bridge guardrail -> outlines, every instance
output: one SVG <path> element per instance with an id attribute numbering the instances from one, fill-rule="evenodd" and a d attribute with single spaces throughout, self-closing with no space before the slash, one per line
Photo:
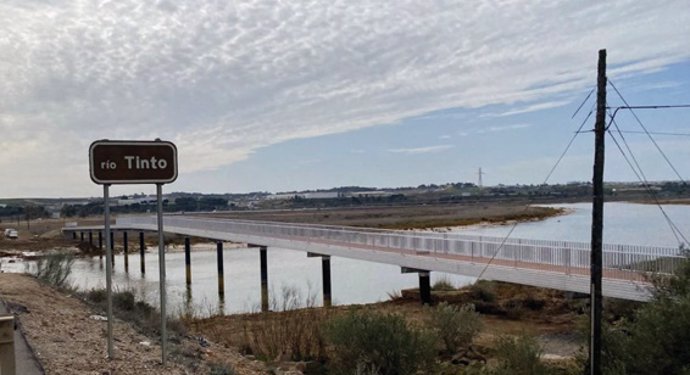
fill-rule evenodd
<path id="1" fill-rule="evenodd" d="M 588 274 L 590 265 L 590 245 L 582 242 L 522 239 L 446 233 L 368 229 L 349 227 L 285 223 L 277 222 L 173 216 L 164 218 L 166 226 L 215 231 L 307 241 L 320 241 L 349 246 L 365 246 L 371 250 L 394 251 L 411 255 L 426 254 L 437 257 L 460 258 L 471 262 L 486 263 L 493 257 L 494 264 L 535 269 L 541 269 L 569 274 Z M 603 244 L 603 257 L 604 277 L 644 281 L 650 273 L 670 274 L 683 258 L 678 249 L 666 247 L 652 247 L 616 244 Z M 118 225 L 156 225 L 155 216 L 123 216 L 118 219 Z"/>

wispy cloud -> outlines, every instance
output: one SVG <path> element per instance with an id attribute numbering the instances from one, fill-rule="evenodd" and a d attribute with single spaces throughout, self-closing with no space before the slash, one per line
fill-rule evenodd
<path id="1" fill-rule="evenodd" d="M 475 132 L 477 134 L 492 132 L 499 132 L 511 130 L 524 129 L 528 128 L 532 126 L 532 124 L 526 123 L 517 123 L 519 124 L 502 125 L 494 126 L 490 126 L 486 128 L 480 129 Z"/>
<path id="2" fill-rule="evenodd" d="M 415 154 L 419 154 L 434 153 L 440 152 L 456 147 L 453 145 L 443 144 L 445 145 L 439 145 L 422 147 L 412 148 L 403 148 L 389 149 L 386 151 L 393 153 Z"/>
<path id="3" fill-rule="evenodd" d="M 548 109 L 556 108 L 570 103 L 570 101 L 564 100 L 559 100 L 557 101 L 551 101 L 540 103 L 530 105 L 518 108 L 503 112 L 497 113 L 490 113 L 484 114 L 480 117 L 503 117 L 533 112 Z"/>
<path id="4" fill-rule="evenodd" d="M 453 108 L 471 108 L 527 102 L 536 104 L 498 114 L 505 116 L 563 105 L 552 97 L 591 86 L 597 47 L 606 46 L 611 50 L 610 62 L 616 64 L 610 75 L 649 72 L 690 57 L 686 36 L 690 34 L 690 3 L 686 0 L 670 0 L 657 7 L 631 0 L 608 3 L 556 1 L 538 3 L 478 1 L 429 3 L 412 0 L 374 3 L 362 0 L 292 1 L 279 2 L 190 0 L 147 2 L 136 0 L 100 1 L 86 0 L 31 2 L 12 0 L 0 3 L 0 115 L 1 149 L 16 150 L 0 157 L 0 181 L 14 181 L 2 194 L 42 194 L 45 185 L 66 195 L 97 191 L 88 179 L 87 166 L 85 151 L 93 139 L 170 139 L 178 142 L 181 184 L 190 172 L 217 169 L 244 159 L 262 147 L 292 139 L 344 132 Z"/>

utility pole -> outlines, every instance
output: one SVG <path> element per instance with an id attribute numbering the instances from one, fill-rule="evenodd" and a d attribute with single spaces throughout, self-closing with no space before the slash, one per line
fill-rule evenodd
<path id="1" fill-rule="evenodd" d="M 605 122 L 606 106 L 606 88 L 607 84 L 606 71 L 606 49 L 599 50 L 597 84 L 597 107 L 595 127 L 595 150 L 593 172 L 593 199 L 591 245 L 591 272 L 590 309 L 591 327 L 589 361 L 591 375 L 601 375 L 601 370 L 602 290 L 602 252 L 603 230 L 604 191 L 603 182 L 604 174 L 605 138 L 606 126 Z"/>
<path id="2" fill-rule="evenodd" d="M 482 172 L 482 168 L 480 166 L 478 169 L 478 187 L 481 188 L 483 187 L 483 182 L 482 175 L 486 174 Z"/>

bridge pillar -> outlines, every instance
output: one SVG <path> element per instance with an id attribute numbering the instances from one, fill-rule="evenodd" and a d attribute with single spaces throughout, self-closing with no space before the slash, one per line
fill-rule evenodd
<path id="1" fill-rule="evenodd" d="M 223 241 L 217 241 L 217 259 L 218 281 L 218 293 L 221 299 L 224 299 L 225 294 L 224 291 L 224 276 L 223 253 Z"/>
<path id="2" fill-rule="evenodd" d="M 70 232 L 72 233 L 72 239 L 75 240 L 77 239 L 77 235 L 75 231 Z"/>
<path id="3" fill-rule="evenodd" d="M 88 232 L 89 244 L 91 246 L 93 246 L 93 235 L 92 231 L 90 231 Z"/>
<path id="4" fill-rule="evenodd" d="M 430 276 L 430 272 L 431 271 L 405 267 L 401 267 L 401 273 L 417 273 L 419 278 L 419 282 L 420 300 L 422 304 L 431 304 L 432 300 L 431 297 Z"/>
<path id="5" fill-rule="evenodd" d="M 142 230 L 139 234 L 140 255 L 140 270 L 141 274 L 145 274 L 145 250 L 146 248 L 144 238 L 144 233 Z"/>
<path id="6" fill-rule="evenodd" d="M 191 250 L 190 239 L 189 237 L 185 237 L 184 241 L 185 261 L 185 268 L 186 284 L 187 286 L 191 285 L 192 281 L 191 276 Z"/>
<path id="7" fill-rule="evenodd" d="M 123 248 L 124 262 L 125 272 L 128 272 L 128 233 L 125 229 L 125 231 L 123 231 Z"/>
<path id="8" fill-rule="evenodd" d="M 84 240 L 84 233 L 82 230 L 80 233 L 80 242 L 82 242 L 83 244 Z"/>
<path id="9" fill-rule="evenodd" d="M 267 252 L 267 246 L 260 246 L 260 252 L 259 250 L 260 260 L 260 271 L 261 293 L 261 311 L 266 313 L 269 309 L 269 303 L 268 280 L 268 275 Z"/>
<path id="10" fill-rule="evenodd" d="M 332 305 L 331 273 L 330 256 L 321 254 L 312 253 L 308 253 L 307 256 L 310 257 L 321 257 L 322 263 L 322 273 L 323 295 L 323 307 L 331 307 Z"/>

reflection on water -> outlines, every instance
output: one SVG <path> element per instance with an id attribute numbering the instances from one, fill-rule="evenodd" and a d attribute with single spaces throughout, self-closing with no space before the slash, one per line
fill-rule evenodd
<path id="1" fill-rule="evenodd" d="M 207 246 L 192 246 L 192 285 L 187 287 L 185 279 L 184 253 L 177 250 L 166 253 L 166 275 L 168 310 L 170 315 L 193 314 L 205 316 L 221 313 L 253 312 L 260 311 L 261 288 L 258 248 L 224 249 L 224 261 L 225 297 L 220 299 L 218 291 L 216 253 Z M 335 257 L 331 261 L 332 292 L 334 304 L 350 304 L 369 303 L 388 299 L 390 294 L 405 288 L 418 287 L 417 274 L 402 274 L 400 267 Z M 311 299 L 316 306 L 322 305 L 321 258 L 307 258 L 305 252 L 274 248 L 268 248 L 268 277 L 271 306 L 280 307 L 291 304 L 298 300 L 304 305 Z M 140 274 L 140 259 L 138 254 L 129 254 L 129 272 L 124 271 L 124 255 L 116 254 L 113 272 L 113 290 L 131 290 L 137 297 L 154 305 L 159 306 L 159 276 L 157 250 L 150 248 L 146 255 L 145 264 L 146 274 Z M 105 257 L 79 258 L 74 264 L 70 281 L 79 289 L 105 288 Z M 470 277 L 432 273 L 432 282 L 444 278 L 449 280 L 456 286 L 466 285 L 474 280 Z M 24 272 L 24 266 L 20 263 L 9 265 L 3 263 L 3 268 L 13 272 Z"/>

